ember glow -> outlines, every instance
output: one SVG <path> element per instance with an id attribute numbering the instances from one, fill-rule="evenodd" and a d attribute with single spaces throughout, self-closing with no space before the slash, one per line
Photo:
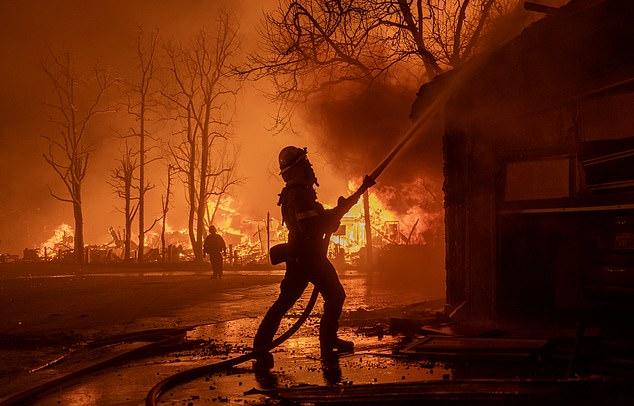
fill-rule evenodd
<path id="1" fill-rule="evenodd" d="M 287 145 L 307 146 L 321 184 L 318 193 L 320 202 L 334 206 L 338 196 L 351 193 L 370 166 L 381 159 L 385 152 L 385 135 L 398 136 L 411 124 L 410 105 L 419 83 L 409 79 L 396 86 L 379 79 L 372 91 L 363 91 L 353 86 L 343 86 L 330 93 L 332 100 L 318 96 L 298 107 L 292 128 L 275 135 L 271 128 L 271 118 L 279 109 L 258 86 L 266 81 L 242 81 L 236 105 L 226 111 L 227 115 L 234 109 L 235 119 L 225 130 L 231 142 L 226 151 L 219 147 L 210 156 L 229 162 L 236 156 L 235 179 L 240 179 L 220 197 L 210 190 L 202 211 L 197 209 L 190 224 L 189 210 L 191 198 L 185 190 L 186 177 L 165 146 L 178 147 L 183 129 L 182 114 L 174 110 L 164 113 L 173 119 L 166 122 L 158 113 L 149 115 L 145 129 L 151 137 L 144 176 L 151 186 L 144 195 L 143 228 L 145 232 L 142 257 L 149 262 L 167 261 L 165 251 L 171 250 L 170 259 L 204 261 L 197 251 L 200 244 L 199 227 L 205 235 L 212 223 L 226 241 L 228 249 L 238 264 L 267 264 L 267 247 L 286 241 L 288 231 L 282 223 L 276 197 L 283 186 L 276 155 Z M 42 141 L 30 160 L 39 164 L 30 167 L 44 181 L 35 186 L 34 199 L 16 196 L 25 206 L 22 214 L 0 224 L 0 228 L 18 221 L 29 222 L 12 233 L 15 237 L 1 239 L 0 253 L 20 253 L 25 246 L 36 254 L 33 258 L 56 260 L 60 250 L 72 254 L 74 235 L 82 235 L 86 262 L 123 261 L 126 256 L 133 262 L 138 259 L 140 212 L 133 213 L 131 223 L 126 225 L 124 198 L 109 187 L 107 178 L 125 148 L 119 136 L 138 124 L 125 108 L 99 116 L 91 125 L 86 147 L 93 152 L 82 189 L 83 221 L 82 227 L 74 225 L 72 206 L 51 197 L 49 191 L 61 193 L 64 185 L 40 157 L 48 143 Z M 212 36 L 219 9 L 206 3 L 185 15 L 186 26 L 171 25 L 171 17 L 179 12 L 178 5 L 152 8 L 157 13 L 148 13 L 145 5 L 131 5 L 127 12 L 134 17 L 118 23 L 121 27 L 114 33 L 101 26 L 100 31 L 110 32 L 112 39 L 105 40 L 97 32 L 90 39 L 91 53 L 85 53 L 86 41 L 77 37 L 68 50 L 78 72 L 88 72 L 96 61 L 128 81 L 138 77 L 136 46 L 112 49 L 111 42 L 135 44 L 142 25 L 148 41 L 154 27 L 160 28 L 156 58 L 156 81 L 150 86 L 160 100 L 161 92 L 177 92 L 174 79 L 169 73 L 170 59 L 166 49 L 170 43 L 191 46 L 199 28 L 206 28 Z M 369 193 L 369 203 L 373 245 L 380 249 L 386 246 L 404 244 L 423 246 L 428 244 L 430 236 L 442 234 L 441 196 L 431 206 L 421 177 L 438 178 L 439 168 L 429 169 L 433 161 L 425 157 L 414 163 L 406 153 Z M 331 239 L 331 256 L 343 254 L 348 264 L 358 264 L 368 240 L 362 199 L 342 220 L 342 227 Z M 254 7 L 247 1 L 233 11 L 240 22 L 239 35 L 243 46 L 235 63 L 254 52 L 260 34 L 244 27 L 256 27 L 262 14 L 276 5 L 271 4 Z M 41 128 L 15 129 L 15 133 L 56 135 L 56 126 L 46 124 L 47 111 L 24 110 L 32 114 L 22 122 L 41 123 Z M 129 100 L 121 88 L 111 87 L 102 101 L 104 111 Z M 53 90 L 45 75 L 38 70 L 32 73 L 42 80 L 38 96 L 45 103 L 55 101 Z M 163 225 L 162 198 L 166 192 L 168 165 L 172 165 L 169 209 Z M 55 51 L 61 55 L 67 50 L 53 27 L 45 29 Z M 31 55 L 23 52 L 13 61 L 18 66 L 31 66 Z M 138 199 L 138 186 L 133 183 L 130 205 L 132 214 Z M 127 139 L 133 162 L 139 147 L 136 139 Z M 33 49 L 38 59 L 46 52 L 32 44 L 21 49 Z M 92 21 L 93 9 L 89 7 L 80 21 Z M 63 17 L 72 19 L 72 6 L 63 6 Z M 41 231 L 63 223 L 51 236 Z M 28 16 L 30 12 L 27 6 L 14 10 Z M 88 98 L 94 89 L 94 83 L 84 90 Z M 37 210 L 26 210 L 32 201 L 37 201 Z M 138 178 L 140 170 L 135 168 L 132 176 Z M 196 220 L 204 212 L 202 225 Z M 438 183 L 432 189 L 441 194 Z M 358 142 L 362 137 L 373 142 Z"/>
<path id="2" fill-rule="evenodd" d="M 385 246 L 402 244 L 427 245 L 426 234 L 440 218 L 441 214 L 433 209 L 424 209 L 428 205 L 423 199 L 421 191 L 425 184 L 421 178 L 397 188 L 393 187 L 385 187 L 369 191 L 369 208 L 374 247 L 380 248 Z M 264 212 L 260 218 L 241 213 L 243 209 L 234 197 L 227 195 L 218 200 L 209 202 L 207 224 L 210 218 L 227 243 L 230 250 L 241 263 L 262 263 L 267 261 L 267 247 L 287 241 L 288 232 L 279 217 L 278 211 L 269 214 L 268 234 L 267 230 L 267 216 Z M 367 239 L 363 198 L 343 217 L 339 230 L 331 236 L 330 254 L 333 258 L 338 252 L 343 253 L 346 263 L 355 265 L 359 264 L 360 252 L 367 244 Z M 42 259 L 55 260 L 62 254 L 73 249 L 73 228 L 69 225 L 63 222 L 54 231 L 50 238 L 38 246 L 37 251 Z M 179 259 L 185 260 L 194 258 L 187 228 L 176 228 L 166 222 L 165 237 L 166 247 L 173 246 L 179 250 Z M 101 250 L 109 252 L 114 261 L 122 258 L 121 229 L 111 228 L 104 239 L 107 243 L 91 246 L 93 252 Z M 161 236 L 158 225 L 146 234 L 146 250 L 161 250 Z M 360 177 L 348 181 L 348 193 L 354 191 L 360 182 Z M 133 250 L 137 247 L 137 238 L 132 238 Z M 403 210 L 397 210 L 394 206 L 397 206 Z"/>
<path id="3" fill-rule="evenodd" d="M 420 201 L 421 195 L 415 186 L 423 183 L 422 179 L 418 179 L 411 184 L 398 189 L 385 188 L 381 190 L 371 190 L 368 196 L 370 217 L 373 239 L 373 246 L 380 247 L 390 244 L 426 244 L 424 234 L 440 216 L 439 212 L 429 212 L 424 210 Z M 356 260 L 356 255 L 367 243 L 366 230 L 363 199 L 361 199 L 342 219 L 340 230 L 330 238 L 334 249 L 338 246 L 342 248 Z M 404 213 L 400 213 L 390 207 L 388 202 L 396 199 L 398 193 L 398 198 L 407 200 L 407 197 L 417 200 L 416 204 L 411 204 Z M 348 182 L 348 188 L 350 192 L 354 191 L 360 182 L 360 178 Z"/>
<path id="4" fill-rule="evenodd" d="M 52 259 L 58 257 L 62 251 L 66 251 L 73 248 L 73 240 L 74 232 L 71 226 L 65 223 L 61 223 L 54 231 L 52 236 L 38 247 L 39 254 L 43 257 Z"/>

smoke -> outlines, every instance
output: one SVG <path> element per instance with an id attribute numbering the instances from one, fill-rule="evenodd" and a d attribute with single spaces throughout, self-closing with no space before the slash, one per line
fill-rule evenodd
<path id="1" fill-rule="evenodd" d="M 542 16 L 524 11 L 520 3 L 511 1 L 504 3 L 506 10 L 490 22 L 478 47 L 479 54 L 463 68 L 437 78 L 429 89 L 419 89 L 419 84 L 404 79 L 400 82 L 398 73 L 392 76 L 398 79 L 377 79 L 370 84 L 338 86 L 336 90 L 322 93 L 312 98 L 305 109 L 303 118 L 312 127 L 315 140 L 326 153 L 328 162 L 347 178 L 358 178 L 370 172 L 391 150 L 414 123 L 415 117 L 421 116 L 422 111 L 411 112 L 415 102 L 421 103 L 423 109 L 432 109 L 431 116 L 420 128 L 414 138 L 382 175 L 376 187 L 392 210 L 404 215 L 414 206 L 420 206 L 423 212 L 438 214 L 431 217 L 437 220 L 441 219 L 443 195 L 442 190 L 442 137 L 444 133 L 444 102 L 450 97 L 451 91 L 466 81 L 477 80 L 473 74 L 481 60 L 485 59 L 488 53 L 516 36 L 529 24 Z M 554 0 L 549 4 L 560 5 L 562 1 Z M 419 98 L 419 91 L 423 92 Z"/>
<path id="2" fill-rule="evenodd" d="M 306 121 L 313 129 L 314 138 L 326 155 L 326 159 L 340 174 L 348 179 L 359 179 L 373 170 L 399 141 L 413 123 L 410 117 L 412 105 L 416 97 L 417 87 L 387 81 L 377 81 L 368 86 L 350 86 L 312 99 L 303 115 Z M 375 189 L 390 209 L 404 216 L 414 207 L 418 207 L 421 213 L 426 212 L 439 214 L 442 208 L 441 180 L 442 176 L 442 132 L 433 126 L 426 128 L 411 141 L 379 178 Z M 437 221 L 440 216 L 426 216 L 423 222 L 432 218 Z M 429 223 L 423 228 L 430 228 Z"/>
<path id="3" fill-rule="evenodd" d="M 40 156 L 46 147 L 40 136 L 51 134 L 47 110 L 43 105 L 48 85 L 41 69 L 41 63 L 49 48 L 72 51 L 82 69 L 100 61 L 127 79 L 134 77 L 134 42 L 139 25 L 149 32 L 157 26 L 163 39 L 187 40 L 199 27 L 212 23 L 219 7 L 226 6 L 236 13 L 240 21 L 244 52 L 258 46 L 256 29 L 263 9 L 276 6 L 277 0 L 256 2 L 236 1 L 202 2 L 198 0 L 152 2 L 148 1 L 123 2 L 118 0 L 95 2 L 74 1 L 54 2 L 32 0 L 20 2 L 0 2 L 0 12 L 5 22 L 0 28 L 0 75 L 4 83 L 0 94 L 0 170 L 3 175 L 0 199 L 0 252 L 17 252 L 46 240 L 60 223 L 72 223 L 72 210 L 68 204 L 58 202 L 49 195 L 49 186 L 59 191 L 62 185 Z M 312 128 L 313 139 L 325 153 L 329 167 L 317 174 L 322 176 L 346 178 L 340 185 L 371 171 L 392 147 L 411 123 L 410 112 L 419 85 L 395 81 L 377 81 L 368 87 L 348 86 L 314 99 L 306 106 L 304 118 Z M 280 184 L 276 169 L 275 155 L 284 145 L 307 145 L 306 140 L 286 136 L 270 137 L 266 132 L 270 116 L 276 110 L 248 83 L 240 96 L 236 116 L 236 140 L 242 145 L 240 166 L 248 182 L 236 191 L 236 202 L 243 202 L 239 209 L 251 217 L 279 212 L 276 205 Z M 121 225 L 122 214 L 116 209 L 120 204 L 105 181 L 119 151 L 114 130 L 125 131 L 129 119 L 121 115 L 104 117 L 95 126 L 95 149 L 88 172 L 83 196 L 85 211 L 87 243 L 107 242 L 107 227 Z M 399 190 L 422 178 L 441 200 L 441 127 L 419 135 L 397 158 L 381 177 L 376 189 L 391 188 L 390 204 L 401 211 L 412 202 L 401 200 Z M 148 178 L 157 186 L 148 196 L 147 223 L 159 215 L 164 166 L 157 164 L 148 169 Z M 169 223 L 178 229 L 185 225 L 186 213 L 182 187 L 174 185 L 174 207 L 170 210 Z M 170 135 L 162 121 L 151 124 L 159 137 Z M 337 190 L 327 200 L 342 192 Z"/>
<path id="4" fill-rule="evenodd" d="M 309 104 L 304 115 L 305 119 L 313 128 L 314 137 L 328 156 L 329 162 L 340 172 L 351 178 L 370 173 L 385 157 L 413 123 L 410 117 L 412 105 L 416 97 L 417 87 L 383 81 L 377 81 L 368 86 L 358 86 L 346 88 L 314 98 Z M 419 177 L 437 178 L 440 174 L 439 157 L 443 154 L 440 149 L 439 134 L 431 130 L 426 134 L 420 134 L 396 159 L 384 173 L 380 180 L 383 185 L 397 185 L 410 182 Z"/>

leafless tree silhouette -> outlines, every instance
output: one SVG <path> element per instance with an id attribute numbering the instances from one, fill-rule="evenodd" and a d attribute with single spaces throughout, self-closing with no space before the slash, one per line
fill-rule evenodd
<path id="1" fill-rule="evenodd" d="M 42 67 L 52 86 L 54 102 L 47 103 L 52 112 L 51 121 L 59 132 L 53 136 L 44 136 L 48 143 L 48 150 L 43 155 L 44 159 L 60 178 L 65 188 L 65 194 L 59 194 L 50 189 L 51 195 L 58 200 L 72 204 L 74 217 L 74 253 L 78 263 L 84 263 L 84 220 L 82 208 L 82 187 L 90 160 L 91 151 L 89 137 L 90 125 L 98 114 L 115 111 L 113 107 L 104 106 L 103 100 L 107 89 L 114 84 L 114 78 L 104 70 L 97 68 L 93 69 L 91 78 L 85 80 L 75 70 L 69 53 L 58 55 L 52 53 Z"/>
<path id="2" fill-rule="evenodd" d="M 138 76 L 128 87 L 127 112 L 136 120 L 136 127 L 130 129 L 129 136 L 138 138 L 138 172 L 138 249 L 137 258 L 138 262 L 143 262 L 145 246 L 145 233 L 151 230 L 158 220 L 154 221 L 151 227 L 145 229 L 145 197 L 147 192 L 154 187 L 146 180 L 146 165 L 160 158 L 149 158 L 148 154 L 152 148 L 148 145 L 148 141 L 157 141 L 149 134 L 148 127 L 149 117 L 153 108 L 157 105 L 154 86 L 156 69 L 156 52 L 158 41 L 158 31 L 153 31 L 147 36 L 140 27 L 136 41 L 137 71 Z"/>
<path id="3" fill-rule="evenodd" d="M 163 262 L 167 261 L 166 260 L 166 241 L 165 237 L 167 216 L 170 208 L 170 200 L 172 193 L 172 180 L 174 173 L 174 168 L 171 164 L 167 164 L 167 173 L 165 194 L 161 196 L 162 217 L 161 218 L 161 257 Z"/>
<path id="4" fill-rule="evenodd" d="M 273 80 L 274 90 L 271 95 L 280 105 L 280 109 L 304 100 L 313 93 L 326 90 L 335 85 L 348 82 L 366 84 L 386 75 L 403 73 L 401 68 L 414 69 L 430 79 L 450 68 L 458 66 L 476 51 L 488 23 L 495 17 L 508 11 L 518 0 L 289 0 L 281 2 L 276 10 L 267 14 L 261 30 L 262 44 L 259 51 L 250 56 L 249 67 L 241 72 L 254 79 L 267 78 Z"/>
<path id="5" fill-rule="evenodd" d="M 180 124 L 182 129 L 179 133 L 181 141 L 170 147 L 176 171 L 182 175 L 186 190 L 186 195 L 189 207 L 188 230 L 196 260 L 203 261 L 202 244 L 207 232 L 205 225 L 209 198 L 225 192 L 236 182 L 234 178 L 235 159 L 230 159 L 229 150 L 233 108 L 235 104 L 235 97 L 239 89 L 231 64 L 239 47 L 236 28 L 227 13 L 222 13 L 216 22 L 213 34 L 202 29 L 188 45 L 167 44 L 166 51 L 172 86 L 162 92 L 173 108 L 173 116 Z"/>
<path id="6" fill-rule="evenodd" d="M 137 154 L 131 149 L 126 141 L 121 155 L 117 160 L 117 166 L 111 171 L 110 184 L 116 195 L 124 201 L 124 207 L 122 211 L 124 215 L 124 242 L 123 261 L 129 261 L 131 256 L 131 244 L 132 228 L 133 222 L 139 208 L 138 194 L 136 192 L 136 182 L 135 173 L 138 167 L 138 163 Z"/>

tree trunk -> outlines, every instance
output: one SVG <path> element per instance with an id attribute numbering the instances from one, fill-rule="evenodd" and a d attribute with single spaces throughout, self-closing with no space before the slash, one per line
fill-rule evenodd
<path id="1" fill-rule="evenodd" d="M 162 261 L 166 263 L 166 242 L 165 238 L 166 226 L 166 222 L 167 214 L 169 210 L 169 204 L 171 191 L 172 171 L 172 166 L 168 164 L 167 179 L 167 184 L 165 197 L 162 201 L 162 218 L 161 241 L 161 251 Z"/>
<path id="2" fill-rule="evenodd" d="M 75 224 L 74 245 L 74 249 L 76 261 L 80 265 L 84 263 L 84 247 L 83 224 L 83 215 L 82 211 L 81 202 L 74 202 L 73 204 L 74 218 Z"/>
<path id="3" fill-rule="evenodd" d="M 145 145 L 144 122 L 144 100 L 142 97 L 141 106 L 140 131 L 140 140 L 139 153 L 140 157 L 139 174 L 139 204 L 138 208 L 139 222 L 138 247 L 138 254 L 137 252 L 138 263 L 143 262 L 144 258 L 144 236 L 145 232 L 144 227 L 144 205 L 145 183 L 144 179 L 145 165 Z"/>
<path id="4" fill-rule="evenodd" d="M 166 226 L 165 216 L 162 221 L 161 240 L 161 253 L 162 261 L 165 262 L 165 247 L 166 249 L 165 240 L 165 224 Z"/>
<path id="5" fill-rule="evenodd" d="M 131 187 L 126 178 L 125 192 L 124 190 L 125 208 L 125 226 L 124 247 L 123 260 L 127 262 L 130 258 L 131 242 L 131 228 L 132 224 L 131 213 Z"/>
<path id="6" fill-rule="evenodd" d="M 201 156 L 198 198 L 196 233 L 196 245 L 194 248 L 195 258 L 197 262 L 202 262 L 204 258 L 202 250 L 203 240 L 206 235 L 206 232 L 204 222 L 207 206 L 207 171 L 209 163 L 209 128 L 210 110 L 211 104 L 207 102 L 206 107 L 203 127 L 201 131 Z"/>
<path id="7" fill-rule="evenodd" d="M 131 253 L 131 232 L 132 222 L 130 221 L 126 221 L 125 239 L 124 246 L 124 261 L 130 261 Z"/>
<path id="8" fill-rule="evenodd" d="M 196 254 L 196 237 L 194 231 L 194 221 L 196 210 L 195 180 L 195 173 L 196 167 L 195 163 L 196 159 L 196 144 L 194 136 L 190 135 L 190 149 L 191 153 L 188 170 L 188 186 L 189 202 L 188 225 L 188 232 L 191 245 L 195 256 Z M 188 131 L 191 131 L 191 123 Z"/>

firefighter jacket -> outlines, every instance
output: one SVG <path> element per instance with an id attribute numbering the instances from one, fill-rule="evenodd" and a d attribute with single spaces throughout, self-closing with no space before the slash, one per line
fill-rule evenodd
<path id="1" fill-rule="evenodd" d="M 336 231 L 339 226 L 341 215 L 337 209 L 325 209 L 317 200 L 316 193 L 312 185 L 300 184 L 289 184 L 282 190 L 278 204 L 281 208 L 283 221 L 289 231 L 288 241 L 289 257 L 301 262 L 326 258 L 327 242 L 325 236 Z"/>
<path id="2" fill-rule="evenodd" d="M 203 252 L 208 254 L 212 257 L 216 258 L 218 257 L 222 258 L 222 252 L 226 250 L 225 240 L 218 234 L 214 233 L 215 234 L 210 234 L 205 238 L 203 246 Z"/>

